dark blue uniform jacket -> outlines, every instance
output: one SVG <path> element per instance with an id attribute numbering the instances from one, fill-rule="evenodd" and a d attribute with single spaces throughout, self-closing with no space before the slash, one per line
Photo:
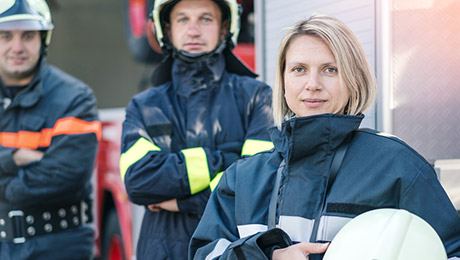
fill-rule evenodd
<path id="1" fill-rule="evenodd" d="M 100 123 L 98 122 L 96 100 L 91 89 L 82 82 L 52 66 L 48 65 L 42 60 L 40 68 L 31 83 L 10 102 L 0 91 L 0 99 L 2 103 L 0 107 L 0 213 L 5 214 L 12 210 L 21 210 L 30 209 L 36 212 L 74 205 L 80 205 L 81 201 L 90 199 L 92 174 L 100 132 Z M 88 258 L 92 254 L 94 235 L 92 227 L 80 226 L 66 231 L 28 238 L 24 244 L 14 244 L 10 242 L 0 242 L 0 259 L 4 260 L 15 259 L 79 259 Z M 28 148 L 44 152 L 43 159 L 18 167 L 13 160 L 13 152 L 20 148 Z"/>
<path id="2" fill-rule="evenodd" d="M 136 204 L 147 205 L 177 198 L 180 213 L 166 211 L 154 212 L 147 209 L 143 221 L 137 251 L 137 259 L 186 259 L 189 240 L 201 216 L 212 188 L 217 182 L 222 171 L 243 155 L 248 155 L 274 146 L 269 141 L 268 128 L 273 124 L 271 118 L 271 87 L 250 77 L 228 73 L 225 69 L 225 62 L 222 55 L 198 62 L 189 64 L 176 59 L 172 67 L 172 81 L 145 91 L 133 97 L 126 110 L 126 117 L 123 127 L 120 168 L 130 200 Z"/>
<path id="3" fill-rule="evenodd" d="M 226 170 L 218 186 L 212 194 L 203 216 L 192 238 L 190 250 L 190 259 L 267 259 L 274 248 L 285 247 L 295 242 L 310 241 L 315 219 L 322 208 L 316 241 L 331 241 L 343 225 L 352 218 L 366 211 L 379 208 L 390 208 L 405 209 L 421 217 L 433 227 L 441 238 L 449 257 L 460 256 L 460 218 L 436 177 L 433 167 L 421 156 L 400 139 L 369 130 L 357 130 L 363 116 L 332 115 L 328 114 L 299 118 L 294 118 L 284 123 L 281 131 L 275 128 L 270 130 L 275 149 L 238 161 Z M 331 161 L 338 146 L 351 133 L 352 137 L 341 166 L 322 207 Z M 282 171 L 276 211 L 276 228 L 267 231 L 269 203 L 278 169 L 284 159 L 286 164 Z"/>

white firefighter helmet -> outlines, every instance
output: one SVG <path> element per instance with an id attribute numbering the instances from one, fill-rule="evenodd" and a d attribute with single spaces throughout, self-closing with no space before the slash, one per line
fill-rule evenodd
<path id="1" fill-rule="evenodd" d="M 212 0 L 217 3 L 220 8 L 223 12 L 227 11 L 227 13 L 222 13 L 223 19 L 227 17 L 229 18 L 230 26 L 229 31 L 233 45 L 236 46 L 238 36 L 240 28 L 240 11 L 239 6 L 236 0 Z M 155 34 L 159 44 L 162 46 L 164 45 L 163 38 L 165 34 L 163 30 L 164 26 L 165 19 L 168 17 L 166 12 L 170 12 L 172 8 L 179 0 L 155 0 L 154 9 L 153 7 L 152 16 L 155 26 Z"/>
<path id="2" fill-rule="evenodd" d="M 343 227 L 332 241 L 324 256 L 324 260 L 352 259 L 355 260 L 403 260 L 407 259 L 430 260 L 438 260 L 447 259 L 446 251 L 441 240 L 434 229 L 425 221 L 421 218 L 405 210 L 399 209 L 377 209 L 362 214 L 353 219 Z"/>
<path id="3" fill-rule="evenodd" d="M 0 0 L 0 30 L 27 30 L 46 31 L 44 42 L 47 47 L 51 40 L 51 36 L 54 26 L 49 8 L 45 0 Z"/>

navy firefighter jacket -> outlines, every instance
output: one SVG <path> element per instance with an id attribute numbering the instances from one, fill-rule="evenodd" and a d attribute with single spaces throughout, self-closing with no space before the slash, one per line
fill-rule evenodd
<path id="1" fill-rule="evenodd" d="M 94 233 L 92 228 L 84 223 L 82 210 L 88 213 L 88 209 L 82 209 L 84 202 L 90 200 L 91 180 L 101 127 L 97 113 L 96 99 L 92 91 L 87 85 L 57 68 L 46 64 L 44 57 L 32 81 L 12 99 L 5 95 L 5 88 L 0 81 L 0 146 L 0 218 L 7 221 L 0 228 L 0 259 L 54 259 L 87 258 L 91 255 L 94 244 Z M 42 159 L 18 167 L 13 160 L 13 152 L 22 148 L 37 150 L 44 152 Z M 25 214 L 20 218 L 25 232 L 25 243 L 14 244 L 11 240 L 10 219 L 12 212 Z M 56 248 L 67 248 L 56 255 Z M 59 209 L 61 216 L 56 216 Z M 45 234 L 38 234 L 45 229 Z M 71 207 L 73 213 L 69 212 Z"/>
<path id="2" fill-rule="evenodd" d="M 177 198 L 180 213 L 162 210 L 156 213 L 146 209 L 140 235 L 137 252 L 138 259 L 148 259 L 154 254 L 156 259 L 186 259 L 189 240 L 203 212 L 211 189 L 215 187 L 223 171 L 233 162 L 241 157 L 272 148 L 273 144 L 269 140 L 268 128 L 273 125 L 271 118 L 271 87 L 250 77 L 233 74 L 226 71 L 224 57 L 220 55 L 215 57 L 190 64 L 176 59 L 172 67 L 172 81 L 149 89 L 133 97 L 126 110 L 126 117 L 123 126 L 120 169 L 130 200 L 136 204 L 147 205 Z"/>
<path id="3" fill-rule="evenodd" d="M 460 257 L 460 219 L 455 209 L 439 182 L 432 166 L 414 150 L 398 138 L 382 134 L 372 130 L 357 130 L 363 116 L 325 114 L 288 120 L 283 124 L 282 131 L 272 127 L 270 133 L 275 149 L 238 161 L 226 170 L 219 184 L 211 196 L 203 216 L 192 238 L 190 249 L 190 259 L 268 259 L 274 249 L 290 245 L 294 242 L 310 241 L 315 219 L 320 220 L 316 235 L 316 241 L 331 241 L 341 228 L 354 217 L 369 210 L 380 208 L 391 208 L 404 209 L 417 215 L 426 221 L 436 230 L 442 241 L 449 257 Z M 327 196 L 325 194 L 331 162 L 338 147 L 350 133 L 352 137 L 341 166 Z M 268 216 L 270 200 L 278 170 L 284 159 L 285 165 L 281 170 L 281 176 L 275 216 L 276 228 L 268 230 Z"/>

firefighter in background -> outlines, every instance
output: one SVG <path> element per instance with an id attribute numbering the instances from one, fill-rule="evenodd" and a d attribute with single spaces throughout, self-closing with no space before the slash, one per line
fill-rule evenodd
<path id="1" fill-rule="evenodd" d="M 58 69 L 46 63 L 46 51 L 51 39 L 53 25 L 49 8 L 44 0 L 1 0 L 0 5 L 0 214 L 0 260 L 41 259 L 91 259 L 95 235 L 93 229 L 89 224 L 91 220 L 90 209 L 91 176 L 100 133 L 100 124 L 97 120 L 96 100 L 91 90 L 87 85 Z"/>
<path id="2" fill-rule="evenodd" d="M 210 0 L 184 0 L 180 1 L 155 1 L 153 16 L 156 35 L 166 57 L 152 75 L 153 87 L 133 97 L 126 110 L 126 118 L 123 125 L 120 169 L 130 200 L 146 207 L 137 250 L 137 259 L 187 259 L 188 242 L 199 221 L 209 196 L 225 169 L 237 159 L 274 147 L 268 137 L 267 128 L 272 125 L 271 112 L 271 87 L 254 79 L 255 75 L 240 62 L 231 52 L 238 36 L 239 24 L 239 11 L 236 1 Z"/>

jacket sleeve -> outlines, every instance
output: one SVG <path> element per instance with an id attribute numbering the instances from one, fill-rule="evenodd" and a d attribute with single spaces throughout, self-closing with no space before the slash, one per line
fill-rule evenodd
<path id="1" fill-rule="evenodd" d="M 220 148 L 223 159 L 223 171 L 234 162 L 240 158 L 253 155 L 259 152 L 269 150 L 273 148 L 273 144 L 270 140 L 267 129 L 273 126 L 273 123 L 271 111 L 271 105 L 272 91 L 270 87 L 258 81 L 259 86 L 244 107 L 245 107 L 244 117 L 246 128 L 245 140 L 241 147 L 227 147 L 223 144 Z M 203 211 L 209 196 L 209 192 L 192 196 L 183 200 L 178 200 L 179 210 L 190 212 L 201 215 Z M 215 187 L 218 183 L 222 173 L 222 172 L 216 175 L 211 181 L 209 190 L 213 191 Z"/>
<path id="2" fill-rule="evenodd" d="M 211 194 L 211 190 L 212 189 L 208 188 L 198 193 L 185 198 L 182 198 L 177 200 L 178 206 L 180 212 L 185 212 L 193 214 L 198 216 L 201 217 L 203 213 L 210 195 Z"/>
<path id="3" fill-rule="evenodd" d="M 224 163 L 221 151 L 214 151 L 205 147 L 195 147 L 183 149 L 178 152 L 170 152 L 168 137 L 156 137 L 155 141 L 149 136 L 146 125 L 142 119 L 142 113 L 134 98 L 128 106 L 126 110 L 126 117 L 123 123 L 122 142 L 120 162 L 120 172 L 130 199 L 134 203 L 142 205 L 147 205 L 172 199 L 185 200 L 191 199 L 190 196 L 196 194 L 198 198 L 206 194 L 201 192 L 207 189 L 213 177 L 221 170 Z"/>
<path id="4" fill-rule="evenodd" d="M 76 193 L 82 190 L 89 182 L 93 169 L 100 131 L 100 124 L 97 120 L 97 113 L 96 100 L 90 88 L 79 88 L 79 92 L 63 110 L 61 116 L 52 129 L 42 130 L 42 134 L 51 135 L 51 141 L 45 151 L 42 159 L 17 168 L 17 174 L 3 188 L 3 195 L 7 201 L 20 207 L 28 207 L 40 205 L 44 203 L 51 204 L 75 199 L 78 195 L 84 196 Z"/>
<path id="5" fill-rule="evenodd" d="M 12 148 L 4 147 L 0 144 L 0 177 L 1 177 L 9 175 L 15 175 L 17 172 L 17 167 L 13 159 L 13 154 L 16 149 Z"/>
<path id="6" fill-rule="evenodd" d="M 272 111 L 271 107 L 272 91 L 270 87 L 264 84 L 262 84 L 255 93 L 247 106 L 247 110 L 246 112 L 248 116 L 245 119 L 247 128 L 246 130 L 245 141 L 243 145 L 241 155 L 244 156 L 250 156 L 262 151 L 270 150 L 273 146 L 273 145 L 268 134 L 268 128 L 273 127 Z"/>
<path id="7" fill-rule="evenodd" d="M 460 258 L 460 218 L 451 202 L 437 178 L 432 165 L 426 164 L 419 172 L 408 189 L 402 194 L 402 198 L 400 202 L 400 208 L 403 208 L 419 216 L 429 223 L 437 232 L 444 244 L 448 257 L 455 259 L 454 257 Z"/>
<path id="8" fill-rule="evenodd" d="M 224 174 L 215 191 L 212 193 L 205 211 L 196 230 L 192 237 L 189 248 L 189 259 L 270 259 L 274 249 L 287 247 L 292 244 L 287 234 L 280 229 L 273 229 L 268 231 L 262 232 L 243 238 L 239 238 L 236 220 L 238 214 L 235 210 L 235 202 L 234 183 L 230 176 L 235 168 L 233 164 Z"/>

